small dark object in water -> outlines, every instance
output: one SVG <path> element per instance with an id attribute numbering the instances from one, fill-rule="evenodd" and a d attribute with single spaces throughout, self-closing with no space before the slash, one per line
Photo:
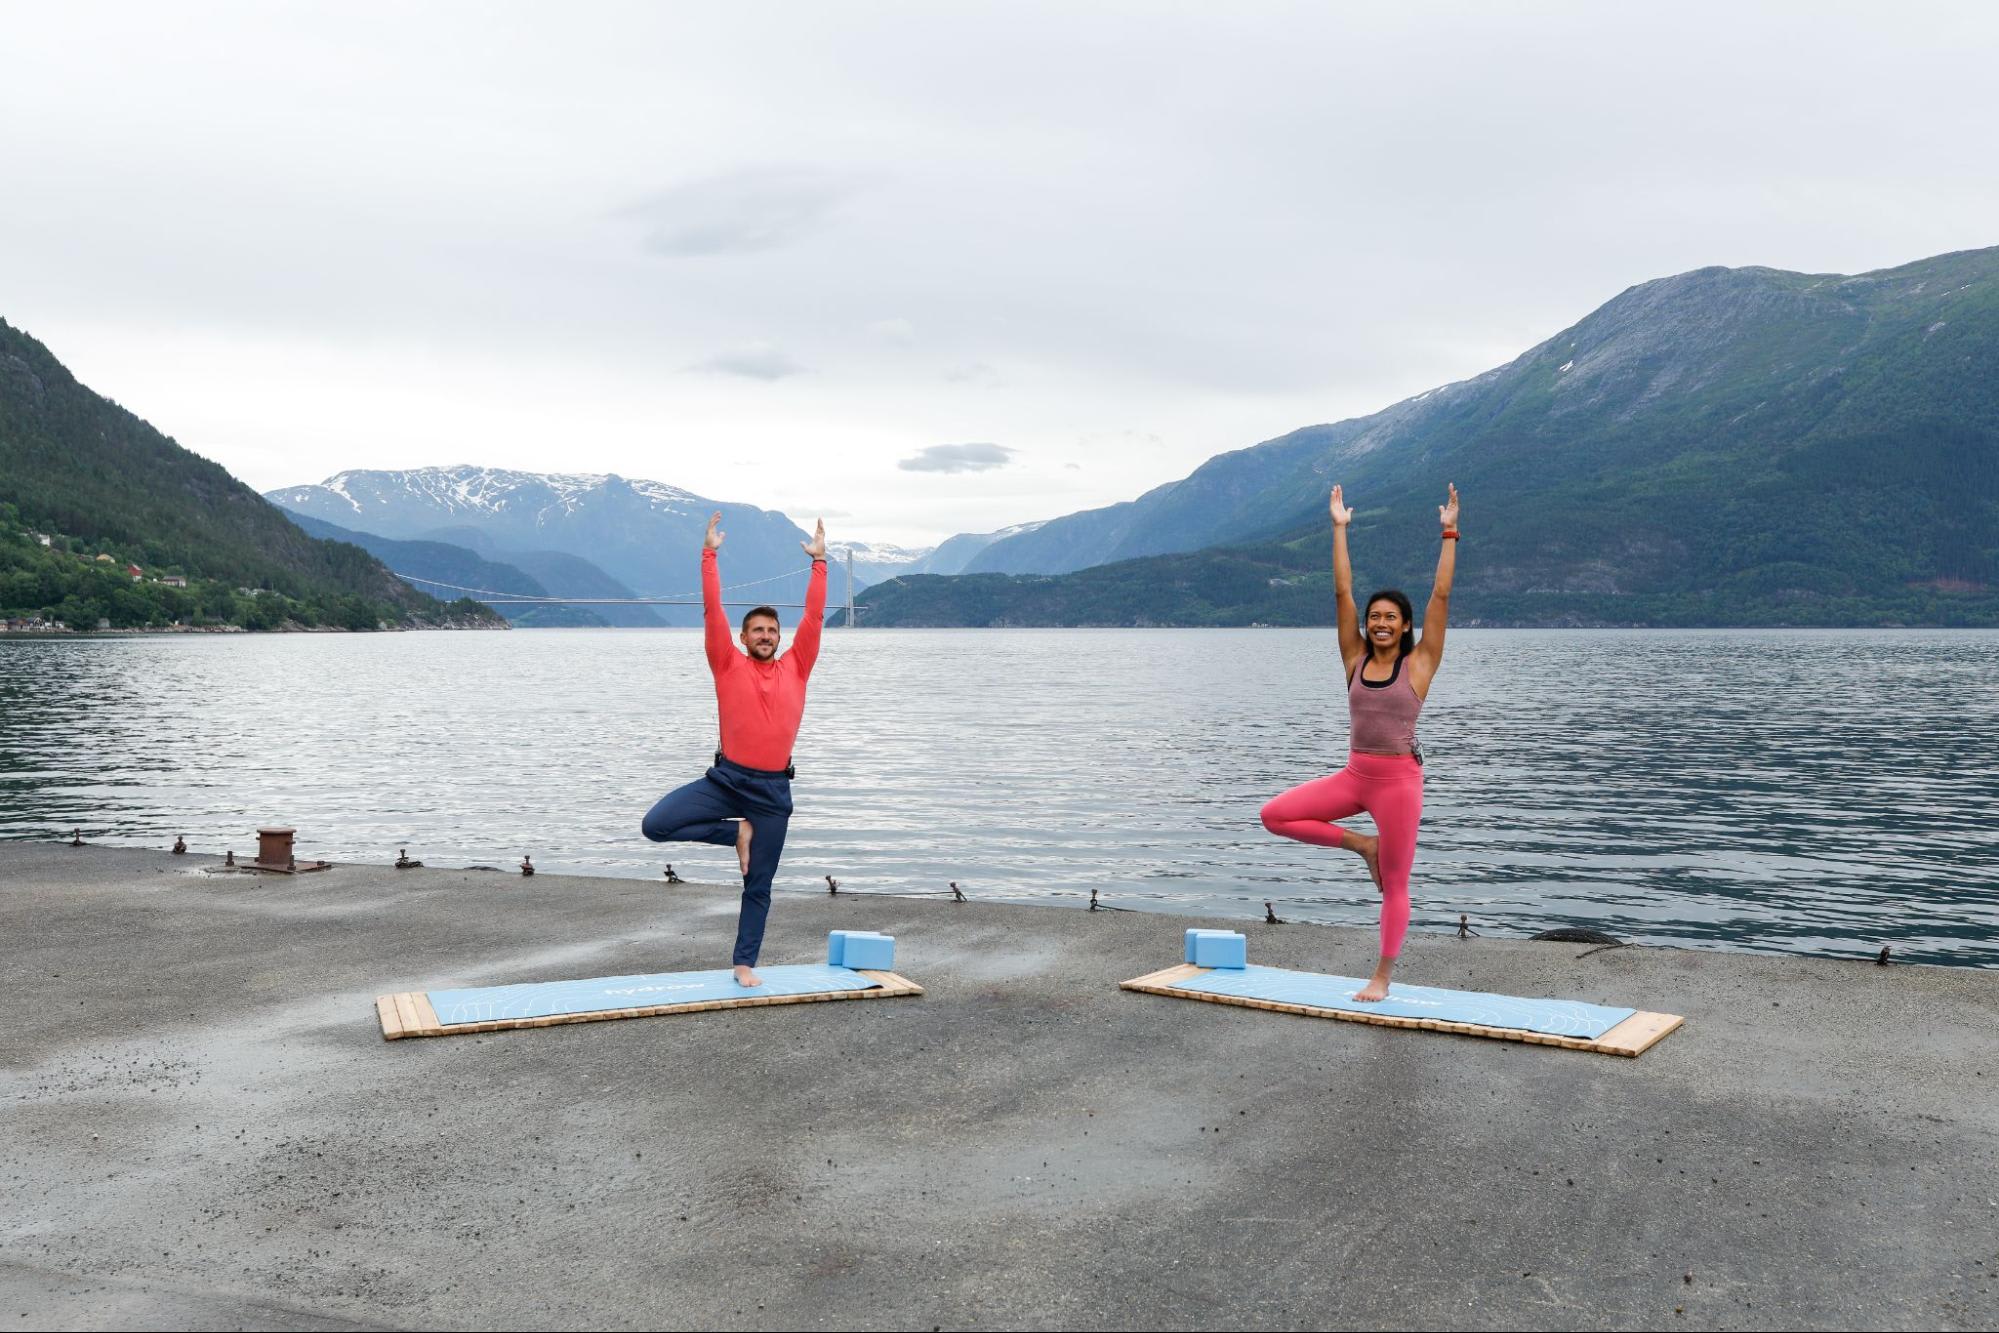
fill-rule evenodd
<path id="1" fill-rule="evenodd" d="M 668 884 L 679 884 L 684 882 L 682 878 L 677 873 L 672 864 L 668 863 L 665 869 L 664 874 L 665 879 Z"/>
<path id="2" fill-rule="evenodd" d="M 1459 939 L 1478 937 L 1478 933 L 1468 926 L 1468 913 L 1461 913 L 1458 928 L 1458 935 Z"/>
<path id="3" fill-rule="evenodd" d="M 225 862 L 225 866 L 233 868 L 236 864 L 234 857 L 233 850 L 226 851 Z"/>
<path id="4" fill-rule="evenodd" d="M 81 838 L 80 829 L 73 830 L 73 836 L 69 845 L 72 847 L 81 847 L 85 845 L 84 841 Z"/>
<path id="5" fill-rule="evenodd" d="M 1571 943 L 1581 943 L 1607 945 L 1621 944 L 1625 942 L 1604 932 L 1586 928 L 1564 927 L 1535 934 L 1532 940 Z"/>
<path id="6" fill-rule="evenodd" d="M 1093 911 L 1100 910 L 1100 906 L 1097 889 L 1093 888 L 1091 892 L 1088 910 Z"/>
<path id="7" fill-rule="evenodd" d="M 183 835 L 177 835 L 176 840 L 171 850 L 172 854 L 179 855 L 186 854 L 187 850 Z"/>
<path id="8" fill-rule="evenodd" d="M 829 895 L 837 895 L 840 886 L 839 881 L 829 874 L 824 876 L 829 889 Z"/>
<path id="9" fill-rule="evenodd" d="M 520 864 L 520 872 L 523 877 L 530 877 L 536 872 L 532 865 L 530 856 L 524 855 L 522 862 Z"/>
<path id="10" fill-rule="evenodd" d="M 969 900 L 956 881 L 950 881 L 949 886 L 954 902 L 962 903 Z"/>
<path id="11" fill-rule="evenodd" d="M 1888 966 L 1890 961 L 1891 946 L 1884 945 L 1880 951 L 1875 961 L 1877 966 Z"/>
<path id="12" fill-rule="evenodd" d="M 1271 901 L 1266 900 L 1266 924 L 1287 924 L 1284 920 L 1277 916 Z"/>
<path id="13" fill-rule="evenodd" d="M 398 869 L 421 868 L 423 863 L 419 860 L 415 860 L 408 857 L 406 848 L 400 848 L 398 857 L 394 863 L 394 867 Z"/>

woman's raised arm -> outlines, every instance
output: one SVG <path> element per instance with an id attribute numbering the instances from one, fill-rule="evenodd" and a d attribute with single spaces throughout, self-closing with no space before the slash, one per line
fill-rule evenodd
<path id="1" fill-rule="evenodd" d="M 1358 613 L 1353 592 L 1352 568 L 1347 545 L 1347 528 L 1353 513 L 1343 504 L 1342 486 L 1336 485 L 1332 489 L 1329 508 L 1334 527 L 1334 565 L 1336 600 L 1336 616 L 1340 649 L 1347 675 L 1351 675 L 1354 665 L 1366 651 L 1365 641 L 1360 631 Z"/>
<path id="2" fill-rule="evenodd" d="M 1459 496 L 1453 483 L 1449 488 L 1448 502 L 1439 509 L 1443 537 L 1433 590 L 1424 616 L 1420 638 L 1412 654 L 1414 670 L 1411 683 L 1425 696 L 1430 680 L 1441 663 L 1447 627 L 1449 601 L 1452 589 L 1458 533 Z"/>

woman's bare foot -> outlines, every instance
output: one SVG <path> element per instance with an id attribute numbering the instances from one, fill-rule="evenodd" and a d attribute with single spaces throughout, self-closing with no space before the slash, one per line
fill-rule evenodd
<path id="1" fill-rule="evenodd" d="M 1383 890 L 1383 884 L 1379 856 L 1379 837 L 1357 834 L 1349 831 L 1343 834 L 1343 841 L 1350 843 L 1353 850 L 1363 858 L 1367 865 L 1371 877 L 1378 892 Z"/>
<path id="2" fill-rule="evenodd" d="M 1393 960 L 1384 959 L 1379 964 L 1373 976 L 1363 988 L 1354 994 L 1353 999 L 1358 1002 L 1369 1003 L 1379 1002 L 1388 998 Z"/>
<path id="3" fill-rule="evenodd" d="M 749 871 L 750 848 L 753 832 L 750 822 L 743 818 L 739 823 L 736 845 L 741 872 L 745 877 Z"/>
<path id="4" fill-rule="evenodd" d="M 756 987 L 763 984 L 761 978 L 748 966 L 736 965 L 734 969 L 734 980 L 737 985 L 746 988 Z"/>

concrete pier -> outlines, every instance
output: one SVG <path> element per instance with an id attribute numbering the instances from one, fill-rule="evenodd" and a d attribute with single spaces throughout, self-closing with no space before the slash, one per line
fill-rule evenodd
<path id="1" fill-rule="evenodd" d="M 817 1328 L 1999 1328 L 1999 973 L 1719 953 L 1414 936 L 1402 969 L 1409 981 L 1630 1005 L 1687 1015 L 1686 1026 L 1638 1060 L 1272 1014 L 1119 992 L 1117 982 L 1177 962 L 1189 924 L 1244 929 L 1258 962 L 1364 974 L 1373 932 L 1228 921 L 926 900 L 779 895 L 765 961 L 816 961 L 833 927 L 893 933 L 899 970 L 929 989 L 921 999 L 773 1007 L 385 1044 L 371 1002 L 380 992 L 722 966 L 733 935 L 735 892 L 701 885 L 344 865 L 310 876 L 203 875 L 214 858 L 48 844 L 0 843 L 0 944 L 8 1001 L 0 1039 L 0 1322 L 15 1328 L 693 1327 Z"/>

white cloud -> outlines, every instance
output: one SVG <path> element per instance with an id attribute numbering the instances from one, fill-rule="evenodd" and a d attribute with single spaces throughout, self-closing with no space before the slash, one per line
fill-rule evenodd
<path id="1" fill-rule="evenodd" d="M 677 185 L 625 208 L 620 214 L 643 224 L 643 244 L 650 253 L 671 258 L 701 257 L 769 250 L 788 245 L 820 228 L 861 182 L 854 176 L 808 168 L 762 168 Z"/>
<path id="2" fill-rule="evenodd" d="M 768 343 L 754 343 L 720 352 L 695 364 L 690 369 L 766 381 L 772 381 L 804 373 L 806 368 Z"/>
<path id="3" fill-rule="evenodd" d="M 914 456 L 900 460 L 897 466 L 904 471 L 945 473 L 950 474 L 988 471 L 1006 466 L 1016 451 L 993 443 L 962 443 L 927 447 Z"/>

